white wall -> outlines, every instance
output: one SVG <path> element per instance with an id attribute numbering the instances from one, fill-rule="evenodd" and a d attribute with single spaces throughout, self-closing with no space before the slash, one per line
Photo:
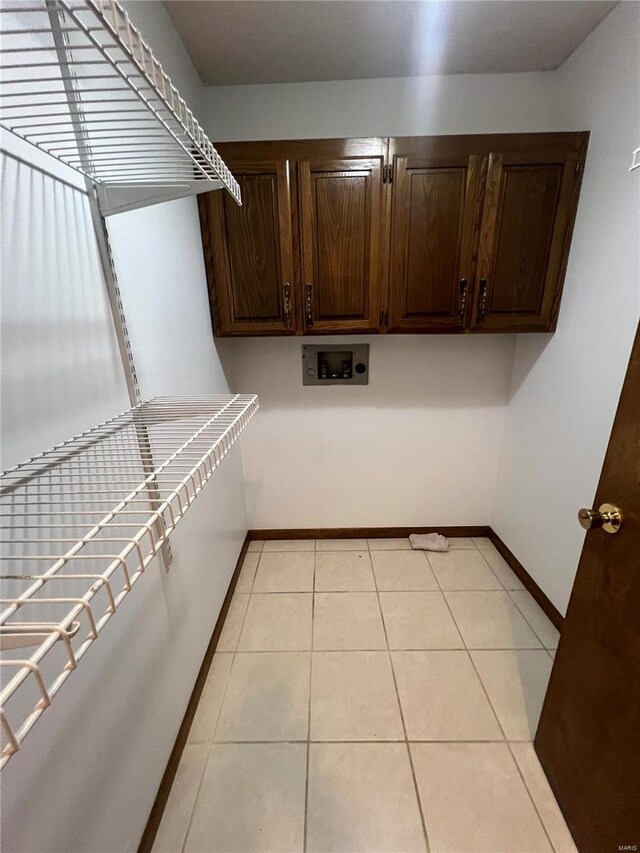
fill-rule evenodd
<path id="1" fill-rule="evenodd" d="M 240 447 L 233 449 L 171 539 L 174 561 L 168 574 L 154 561 L 2 774 L 2 849 L 14 853 L 119 853 L 136 850 L 234 567 L 247 527 Z M 3 157 L 2 324 L 3 464 L 10 465 L 127 408 L 129 404 L 85 195 L 10 157 Z M 114 217 L 109 228 L 143 397 L 166 394 L 225 393 L 229 390 L 213 344 L 195 199 L 187 199 Z M 175 31 L 165 31 L 158 48 L 156 37 L 168 19 L 161 4 L 143 3 L 141 14 L 132 13 L 168 70 L 175 76 Z M 27 161 L 37 163 L 82 186 L 71 172 L 8 136 L 2 145 Z M 183 81 L 176 80 L 185 96 L 196 71 L 183 67 Z"/>
<path id="2" fill-rule="evenodd" d="M 640 301 L 640 170 L 629 174 L 632 152 L 640 143 L 640 3 L 620 3 L 557 73 L 554 120 L 558 129 L 588 128 L 591 135 L 558 328 L 554 336 L 519 336 L 516 353 L 493 526 L 562 613 L 567 604 L 584 536 L 576 520 L 577 509 L 592 503 L 639 315 Z"/>
<path id="3" fill-rule="evenodd" d="M 172 536 L 173 563 L 168 574 L 154 561 L 30 734 L 21 749 L 2 770 L 2 849 L 8 853 L 129 853 L 136 850 L 223 599 L 245 530 L 243 497 L 234 486 L 241 475 L 239 455 L 234 448 Z"/>
<path id="4" fill-rule="evenodd" d="M 366 386 L 302 387 L 301 343 L 318 343 L 318 339 L 259 339 L 221 341 L 218 347 L 234 388 L 259 393 L 262 415 L 245 437 L 243 452 L 250 526 L 254 528 L 485 524 L 494 498 L 501 435 L 515 341 L 504 336 L 453 338 L 384 336 L 357 339 L 370 344 L 370 383 Z M 343 338 L 322 338 L 322 342 L 344 342 Z"/>
<path id="5" fill-rule="evenodd" d="M 1 208 L 1 273 L 2 287 L 1 320 L 2 466 L 3 470 L 128 408 L 128 399 L 86 196 L 71 170 L 55 166 L 56 175 L 72 180 L 68 185 L 30 166 L 23 158 L 32 158 L 30 146 L 4 132 L 0 142 L 7 153 L 0 156 Z M 41 154 L 38 163 L 48 166 L 52 159 Z"/>
<path id="6" fill-rule="evenodd" d="M 203 104 L 202 99 L 205 88 L 180 37 L 177 33 L 161 0 L 120 0 L 134 25 L 138 28 L 156 56 L 198 121 L 202 122 L 201 115 Z"/>
<path id="7" fill-rule="evenodd" d="M 427 77 L 240 86 L 205 87 L 204 100 L 207 122 L 205 129 L 214 141 L 365 136 L 416 135 L 547 130 L 551 127 L 553 75 L 549 73 L 518 73 L 512 74 L 432 76 Z"/>
<path id="8" fill-rule="evenodd" d="M 370 385 L 358 388 L 302 388 L 299 352 L 304 339 L 238 339 L 217 341 L 222 363 L 235 388 L 260 394 L 263 411 L 243 448 L 250 528 L 355 526 L 488 524 L 492 512 L 515 341 L 514 335 L 485 338 L 448 336 L 374 336 L 369 339 L 371 350 Z M 460 76 L 207 88 L 209 132 L 215 140 L 549 130 L 551 126 L 552 78 L 548 73 L 502 75 Z"/>
<path id="9" fill-rule="evenodd" d="M 108 224 L 140 387 L 144 398 L 167 394 L 227 393 L 229 389 L 214 345 L 196 199 L 188 198 L 109 217 Z"/>

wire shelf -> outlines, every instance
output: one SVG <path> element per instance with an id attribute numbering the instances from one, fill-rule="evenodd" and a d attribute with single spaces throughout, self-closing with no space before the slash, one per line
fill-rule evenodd
<path id="1" fill-rule="evenodd" d="M 0 474 L 1 549 L 0 675 L 4 676 L 0 704 L 1 744 L 0 769 L 6 764 L 151 562 L 258 409 L 258 397 L 251 395 L 155 398 Z"/>
<path id="2" fill-rule="evenodd" d="M 2 42 L 2 79 L 0 83 L 0 125 L 91 179 L 98 187 L 131 190 L 142 187 L 198 184 L 198 192 L 224 186 L 240 204 L 241 198 L 238 184 L 148 46 L 116 0 L 20 0 L 4 3 L 1 10 Z"/>

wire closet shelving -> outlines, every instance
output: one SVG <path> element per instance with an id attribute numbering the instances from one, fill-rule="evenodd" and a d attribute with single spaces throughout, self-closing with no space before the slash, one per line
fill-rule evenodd
<path id="1" fill-rule="evenodd" d="M 0 768 L 4 766 L 78 664 L 187 511 L 259 407 L 258 398 L 253 395 L 154 398 L 3 473 L 0 477 L 0 506 L 2 518 L 0 648 L 2 750 Z"/>
<path id="2" fill-rule="evenodd" d="M 2 74 L 0 84 L 0 125 L 89 178 L 95 184 L 103 216 L 159 201 L 224 187 L 241 204 L 240 187 L 118 0 L 7 0 L 0 8 Z"/>

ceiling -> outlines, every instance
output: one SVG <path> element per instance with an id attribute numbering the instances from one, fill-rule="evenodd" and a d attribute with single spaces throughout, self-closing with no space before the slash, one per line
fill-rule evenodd
<path id="1" fill-rule="evenodd" d="M 576 0 L 475 0 L 424 0 L 210 0 L 165 0 L 164 4 L 204 83 L 212 85 L 263 83 L 416 76 L 441 73 L 497 73 L 552 70 L 558 67 L 599 23 L 617 3 Z"/>

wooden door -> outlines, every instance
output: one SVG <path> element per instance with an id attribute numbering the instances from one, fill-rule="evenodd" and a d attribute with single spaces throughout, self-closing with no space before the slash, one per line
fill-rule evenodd
<path id="1" fill-rule="evenodd" d="M 228 163 L 240 185 L 243 205 L 239 207 L 226 192 L 215 191 L 200 197 L 200 211 L 214 329 L 217 335 L 295 334 L 297 326 L 295 300 L 294 263 L 290 190 L 290 162 L 284 160 Z"/>
<path id="2" fill-rule="evenodd" d="M 481 197 L 481 157 L 468 152 L 456 139 L 423 139 L 390 139 L 390 159 L 392 167 L 392 212 L 391 216 L 388 331 L 393 332 L 450 332 L 464 329 L 468 316 L 474 268 L 474 240 L 477 236 Z"/>
<path id="3" fill-rule="evenodd" d="M 472 329 L 488 331 L 553 331 L 556 323 L 586 148 L 587 134 L 567 134 L 568 142 L 560 145 L 541 136 L 513 150 L 494 150 L 489 157 L 479 250 L 477 281 L 472 318 Z"/>
<path id="4" fill-rule="evenodd" d="M 379 156 L 338 159 L 302 160 L 299 165 L 300 206 L 304 332 L 309 333 L 365 331 L 378 329 L 378 298 L 380 279 L 381 202 L 383 157 Z"/>
<path id="5" fill-rule="evenodd" d="M 606 502 L 622 510 L 622 528 L 614 534 L 596 528 L 587 532 L 534 745 L 568 824 L 581 853 L 640 849 L 640 388 L 640 331 L 633 350 L 593 505 L 596 509 Z"/>

